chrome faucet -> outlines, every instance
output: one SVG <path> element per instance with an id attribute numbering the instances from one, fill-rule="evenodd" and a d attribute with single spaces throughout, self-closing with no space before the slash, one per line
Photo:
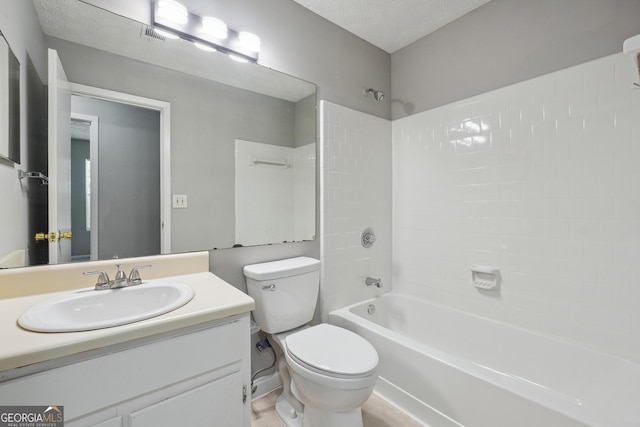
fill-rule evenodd
<path id="1" fill-rule="evenodd" d="M 95 285 L 95 290 L 101 290 L 114 289 L 137 285 L 141 284 L 142 280 L 139 273 L 139 270 L 151 267 L 151 265 L 137 266 L 132 269 L 128 279 L 125 273 L 120 268 L 120 264 L 116 264 L 117 272 L 114 280 L 110 280 L 108 274 L 103 270 L 84 272 L 83 275 L 99 275 L 98 279 Z"/>
<path id="2" fill-rule="evenodd" d="M 116 266 L 117 268 L 117 272 L 114 281 L 113 281 L 115 286 L 112 287 L 121 287 L 128 286 L 126 274 L 120 269 L 121 264 L 117 264 Z"/>
<path id="3" fill-rule="evenodd" d="M 383 286 L 381 280 L 370 277 L 366 277 L 365 280 L 365 285 L 368 286 L 374 286 L 378 288 L 380 288 Z"/>

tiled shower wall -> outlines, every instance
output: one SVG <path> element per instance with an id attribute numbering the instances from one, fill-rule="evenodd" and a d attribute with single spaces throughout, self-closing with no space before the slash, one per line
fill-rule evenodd
<path id="1" fill-rule="evenodd" d="M 320 313 L 322 320 L 326 321 L 327 313 L 333 309 L 364 300 L 391 289 L 391 144 L 391 121 L 326 102 L 320 101 L 320 139 L 322 143 L 320 163 L 321 171 L 321 222 L 320 239 L 322 266 L 320 300 Z M 370 248 L 364 248 L 361 244 L 361 231 L 366 227 L 373 227 L 378 241 Z M 363 282 L 368 275 L 382 280 L 383 288 L 367 288 Z"/>
<path id="2" fill-rule="evenodd" d="M 630 58 L 618 54 L 421 113 L 393 122 L 393 288 L 462 310 L 555 336 L 640 362 L 640 89 L 632 89 Z M 500 291 L 479 291 L 471 285 L 470 266 L 474 264 L 494 266 L 501 270 L 502 282 Z"/>

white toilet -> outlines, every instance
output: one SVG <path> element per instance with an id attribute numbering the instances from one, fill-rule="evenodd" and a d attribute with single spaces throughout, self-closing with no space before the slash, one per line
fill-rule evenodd
<path id="1" fill-rule="evenodd" d="M 249 294 L 256 302 L 254 318 L 264 332 L 268 333 L 279 357 L 278 368 L 283 385 L 283 391 L 276 402 L 276 411 L 287 427 L 362 427 L 361 405 L 369 398 L 377 379 L 378 354 L 373 346 L 363 338 L 348 330 L 328 324 L 308 325 L 314 316 L 319 287 L 320 261 L 306 256 L 245 266 L 244 270 Z"/>

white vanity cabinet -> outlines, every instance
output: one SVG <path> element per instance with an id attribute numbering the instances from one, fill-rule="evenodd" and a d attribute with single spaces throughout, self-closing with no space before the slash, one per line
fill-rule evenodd
<path id="1" fill-rule="evenodd" d="M 204 426 L 249 427 L 251 422 L 250 409 L 250 386 L 249 315 L 247 313 L 222 320 L 159 335 L 94 351 L 90 357 L 78 355 L 61 362 L 42 362 L 46 369 L 0 383 L 0 405 L 64 405 L 65 427 L 141 427 Z M 51 367 L 51 363 L 56 363 L 57 367 Z"/>

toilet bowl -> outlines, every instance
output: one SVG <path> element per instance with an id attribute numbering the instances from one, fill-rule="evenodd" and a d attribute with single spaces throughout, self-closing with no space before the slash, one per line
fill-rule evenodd
<path id="1" fill-rule="evenodd" d="M 261 329 L 269 334 L 279 359 L 278 369 L 283 385 L 283 391 L 276 403 L 276 413 L 288 427 L 362 427 L 361 406 L 371 394 L 377 378 L 378 354 L 372 345 L 354 332 L 330 324 L 309 325 L 316 307 L 319 282 L 319 261 L 305 256 L 291 259 L 253 265 L 244 267 L 249 295 L 256 300 L 256 308 L 253 314 Z"/>
<path id="2" fill-rule="evenodd" d="M 291 394 L 305 406 L 303 414 L 293 413 L 282 401 L 280 405 L 288 408 L 284 411 L 279 411 L 279 416 L 289 425 L 300 425 L 298 417 L 302 416 L 302 427 L 331 426 L 362 427 L 361 406 L 371 394 L 377 378 L 378 355 L 373 346 L 357 334 L 342 328 L 327 324 L 321 324 L 311 327 L 306 327 L 271 336 L 286 360 L 286 368 L 291 377 Z"/>

